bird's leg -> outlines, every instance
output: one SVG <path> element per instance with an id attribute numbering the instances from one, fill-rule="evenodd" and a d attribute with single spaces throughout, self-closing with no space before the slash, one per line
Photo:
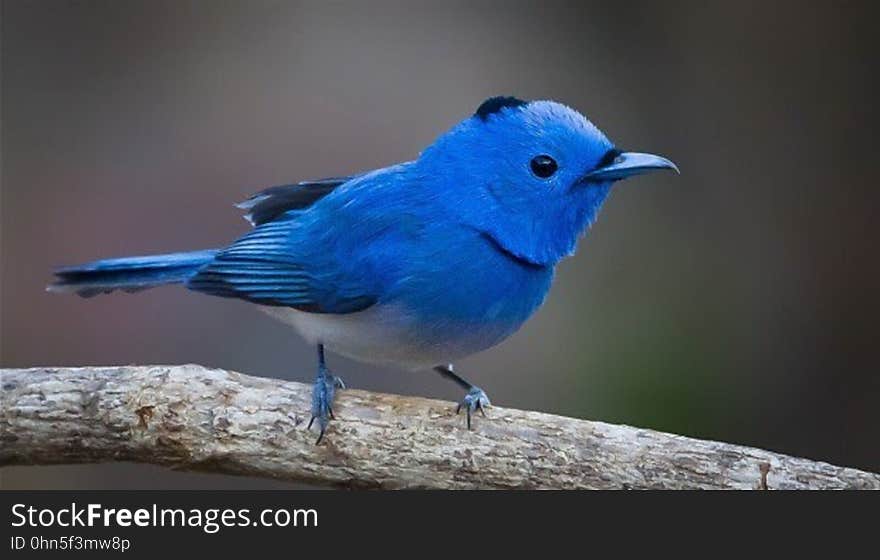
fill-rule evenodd
<path id="1" fill-rule="evenodd" d="M 312 424 L 316 419 L 320 432 L 316 444 L 321 442 L 328 424 L 333 417 L 332 405 L 336 390 L 346 388 L 340 377 L 333 376 L 326 366 L 323 344 L 318 344 L 318 371 L 313 390 L 312 401 L 311 418 L 307 429 L 311 428 Z"/>
<path id="2" fill-rule="evenodd" d="M 456 408 L 457 415 L 463 407 L 466 412 L 467 422 L 467 426 L 470 431 L 471 428 L 471 417 L 473 412 L 479 410 L 485 417 L 485 408 L 492 405 L 486 393 L 480 388 L 472 384 L 455 373 L 452 364 L 436 366 L 434 370 L 445 377 L 451 380 L 468 392 Z"/>

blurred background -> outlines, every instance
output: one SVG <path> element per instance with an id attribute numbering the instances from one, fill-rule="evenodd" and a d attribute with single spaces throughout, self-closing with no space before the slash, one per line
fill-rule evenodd
<path id="1" fill-rule="evenodd" d="M 456 364 L 498 404 L 628 424 L 765 448 L 880 472 L 880 295 L 878 149 L 877 11 L 870 2 L 531 2 L 393 3 L 5 1 L 2 5 L 2 366 L 200 363 L 265 376 L 311 382 L 314 351 L 289 330 L 246 303 L 207 297 L 173 287 L 85 300 L 45 293 L 52 268 L 97 258 L 214 247 L 232 240 L 248 228 L 232 204 L 266 186 L 375 168 L 412 157 L 492 94 L 558 99 L 584 112 L 621 147 L 662 153 L 680 164 L 682 175 L 656 174 L 620 185 L 575 257 L 562 263 L 547 303 L 519 333 L 498 347 Z M 179 473 L 135 465 L 7 468 L 0 471 L 2 488 L 266 488 L 285 485 L 261 480 Z M 353 388 L 458 399 L 459 388 L 434 374 L 382 370 L 332 356 L 332 366 Z"/>

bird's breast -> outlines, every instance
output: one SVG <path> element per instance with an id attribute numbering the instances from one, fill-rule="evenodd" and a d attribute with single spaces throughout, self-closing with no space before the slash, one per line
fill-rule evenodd
<path id="1" fill-rule="evenodd" d="M 285 308 L 265 308 L 268 312 L 294 327 L 311 343 L 322 343 L 335 352 L 366 362 L 395 365 L 411 369 L 419 369 L 450 362 L 496 345 L 516 331 L 543 302 L 552 281 L 553 269 L 523 263 L 499 250 L 480 236 L 465 232 L 457 238 L 446 237 L 445 243 L 438 243 L 436 239 L 398 248 L 390 281 L 375 305 L 362 311 L 345 314 L 316 314 Z"/>

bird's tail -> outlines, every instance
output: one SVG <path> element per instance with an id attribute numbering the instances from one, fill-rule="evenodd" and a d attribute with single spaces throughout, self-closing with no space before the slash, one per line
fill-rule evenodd
<path id="1" fill-rule="evenodd" d="M 129 292 L 133 292 L 167 284 L 182 283 L 216 256 L 218 250 L 199 251 L 169 254 L 108 259 L 60 269 L 55 272 L 56 280 L 46 288 L 50 292 L 72 292 L 84 297 L 90 297 L 119 289 Z"/>

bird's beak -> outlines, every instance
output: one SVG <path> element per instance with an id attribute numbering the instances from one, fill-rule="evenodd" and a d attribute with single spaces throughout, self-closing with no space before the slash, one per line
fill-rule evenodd
<path id="1" fill-rule="evenodd" d="M 654 154 L 633 152 L 622 152 L 609 164 L 594 170 L 584 176 L 582 180 L 591 182 L 600 181 L 615 181 L 657 170 L 669 169 L 679 173 L 677 166 L 671 161 L 663 157 Z"/>

